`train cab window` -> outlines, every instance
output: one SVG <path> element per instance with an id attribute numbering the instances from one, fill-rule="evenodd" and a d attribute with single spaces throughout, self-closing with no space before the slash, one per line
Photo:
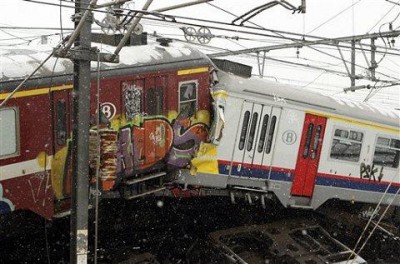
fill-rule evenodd
<path id="1" fill-rule="evenodd" d="M 373 163 L 379 165 L 392 168 L 398 168 L 399 166 L 400 148 L 400 140 L 396 139 L 386 138 L 382 137 L 378 137 L 376 145 L 374 154 Z"/>
<path id="2" fill-rule="evenodd" d="M 247 151 L 253 150 L 252 149 L 253 147 L 253 143 L 255 135 L 256 128 L 258 120 L 258 113 L 253 113 L 251 124 L 250 132 L 249 135 L 249 139 L 247 145 Z"/>
<path id="3" fill-rule="evenodd" d="M 18 133 L 19 127 L 18 110 L 15 108 L 0 109 L 0 158 L 6 158 L 18 155 L 19 149 L 19 140 Z"/>
<path id="4" fill-rule="evenodd" d="M 239 150 L 243 150 L 247 133 L 249 121 L 250 116 L 250 112 L 248 111 L 246 111 L 244 115 L 241 131 L 240 137 L 239 144 L 238 146 Z"/>
<path id="5" fill-rule="evenodd" d="M 67 141 L 67 106 L 65 102 L 65 100 L 59 100 L 58 102 L 57 100 L 56 111 L 56 141 L 58 145 L 64 145 Z"/>
<path id="6" fill-rule="evenodd" d="M 179 111 L 181 112 L 185 112 L 188 116 L 192 116 L 195 114 L 197 106 L 197 90 L 198 82 L 196 81 L 189 81 L 187 82 L 183 82 L 179 84 Z"/>
<path id="7" fill-rule="evenodd" d="M 358 162 L 360 157 L 361 150 L 363 137 L 364 136 L 362 132 L 352 130 L 336 129 L 334 135 L 330 154 L 330 158 L 348 161 L 354 162 Z"/>
<path id="8" fill-rule="evenodd" d="M 267 144 L 266 148 L 265 153 L 268 154 L 272 151 L 271 150 L 274 134 L 277 118 L 276 116 L 273 116 L 271 120 L 271 123 L 268 135 Z"/>
<path id="9" fill-rule="evenodd" d="M 146 106 L 146 111 L 148 115 L 159 115 L 163 114 L 163 98 L 164 100 L 163 93 L 163 89 L 160 87 L 155 87 L 153 88 L 149 88 L 148 91 Z"/>
<path id="10" fill-rule="evenodd" d="M 257 150 L 260 154 L 263 150 L 264 144 L 265 142 L 267 129 L 268 125 L 269 116 L 267 113 L 263 118 L 261 131 L 258 146 Z"/>

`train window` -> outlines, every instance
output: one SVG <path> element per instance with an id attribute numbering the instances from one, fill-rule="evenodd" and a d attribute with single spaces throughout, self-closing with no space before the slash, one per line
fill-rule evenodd
<path id="1" fill-rule="evenodd" d="M 252 150 L 253 146 L 253 144 L 256 128 L 258 120 L 258 113 L 253 113 L 253 115 L 251 125 L 250 131 L 249 138 L 247 145 L 247 151 L 248 151 Z"/>
<path id="2" fill-rule="evenodd" d="M 350 131 L 350 134 L 349 139 L 361 142 L 363 138 L 363 133 L 354 131 Z"/>
<path id="3" fill-rule="evenodd" d="M 373 163 L 379 165 L 387 167 L 396 168 L 398 168 L 399 164 L 400 150 L 400 140 L 380 137 L 378 137 L 376 146 L 374 154 Z"/>
<path id="4" fill-rule="evenodd" d="M 265 114 L 262 122 L 262 126 L 259 141 L 257 150 L 260 154 L 263 150 L 264 144 L 266 136 L 267 129 L 268 125 L 269 115 L 267 114 Z"/>
<path id="5" fill-rule="evenodd" d="M 339 129 L 336 129 L 334 135 L 333 141 L 330 154 L 330 158 L 348 161 L 354 162 L 358 162 L 360 156 L 362 144 L 361 143 L 363 139 L 363 133 L 356 131 L 351 131 Z"/>
<path id="6" fill-rule="evenodd" d="M 315 159 L 317 155 L 319 143 L 320 141 L 322 126 L 320 125 L 318 125 L 316 131 L 314 138 L 313 146 L 311 152 L 311 159 Z"/>
<path id="7" fill-rule="evenodd" d="M 66 108 L 66 104 L 65 100 L 59 100 L 58 102 L 57 100 L 56 111 L 56 141 L 58 145 L 63 145 L 66 143 L 67 133 L 67 121 L 66 114 L 67 116 Z"/>
<path id="8" fill-rule="evenodd" d="M 190 81 L 188 82 L 183 82 L 179 84 L 179 111 L 181 112 L 185 112 L 188 116 L 192 116 L 195 114 L 197 106 L 197 81 Z"/>
<path id="9" fill-rule="evenodd" d="M 277 119 L 276 116 L 273 116 L 271 120 L 271 123 L 268 135 L 267 144 L 265 153 L 268 154 L 272 151 L 271 150 L 273 139 L 276 123 Z"/>
<path id="10" fill-rule="evenodd" d="M 239 150 L 243 150 L 247 133 L 248 125 L 249 121 L 250 113 L 249 111 L 246 111 L 244 115 L 242 126 L 240 138 L 239 145 L 238 144 Z"/>
<path id="11" fill-rule="evenodd" d="M 334 135 L 336 137 L 344 138 L 348 138 L 349 133 L 350 132 L 346 130 L 336 129 Z"/>
<path id="12" fill-rule="evenodd" d="M 308 126 L 306 137 L 306 140 L 303 151 L 303 157 L 305 160 L 308 156 L 310 148 L 311 140 L 312 135 L 314 127 L 314 124 L 310 123 Z"/>
<path id="13" fill-rule="evenodd" d="M 19 120 L 18 119 L 18 113 L 17 109 L 13 108 L 8 108 L 6 109 L 1 109 L 0 112 L 0 157 L 3 158 L 18 155 L 19 140 L 18 135 Z"/>
<path id="14" fill-rule="evenodd" d="M 152 88 L 149 88 L 148 91 L 146 106 L 146 111 L 148 115 L 159 115 L 163 114 L 163 89 L 160 87 L 156 87 Z"/>

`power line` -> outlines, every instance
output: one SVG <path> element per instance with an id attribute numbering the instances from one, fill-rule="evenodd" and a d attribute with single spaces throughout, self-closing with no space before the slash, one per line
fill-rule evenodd
<path id="1" fill-rule="evenodd" d="M 352 63 L 350 61 L 346 60 L 344 60 L 341 58 L 325 52 L 319 50 L 310 46 L 306 46 L 309 48 L 314 50 L 318 52 L 326 55 L 336 59 L 341 60 L 348 63 Z M 378 73 L 386 77 L 394 79 L 400 81 L 400 79 L 396 78 L 392 76 L 387 75 L 383 73 L 376 71 L 376 73 Z M 358 64 L 355 64 L 355 66 L 356 66 L 363 69 L 368 70 L 369 70 L 369 69 L 365 67 Z"/>
<path id="2" fill-rule="evenodd" d="M 380 19 L 376 22 L 376 25 L 375 23 L 373 27 L 371 27 L 371 28 L 368 32 L 368 33 L 385 18 L 396 6 L 397 5 L 393 5 Z M 400 1 L 396 2 L 399 3 L 400 3 Z"/>
<path id="3" fill-rule="evenodd" d="M 319 28 L 326 24 L 340 15 L 357 4 L 363 0 L 359 0 L 355 3 L 354 3 L 348 7 L 344 9 L 338 13 L 321 24 L 313 29 L 313 30 L 310 31 L 306 34 L 309 34 L 313 32 Z"/>
<path id="4" fill-rule="evenodd" d="M 259 30 L 271 32 L 276 35 L 272 35 L 263 33 L 259 33 L 250 31 L 231 29 L 225 27 L 207 26 L 208 28 L 226 31 L 244 34 L 255 35 L 274 38 L 284 39 L 295 42 L 299 45 L 303 45 L 303 39 L 290 38 L 283 35 L 284 34 L 292 35 L 311 38 L 316 38 L 322 41 L 327 41 L 328 43 L 323 45 L 334 45 L 329 43 L 332 39 L 314 36 L 306 35 L 295 33 L 269 29 L 257 27 L 258 28 L 247 26 L 233 25 L 229 23 L 217 21 L 201 19 L 189 17 L 170 15 L 164 15 L 156 13 L 149 11 L 136 10 L 124 9 L 121 10 L 126 10 L 133 11 L 137 13 L 142 13 L 148 15 L 161 16 L 163 20 L 148 17 L 144 17 L 141 19 L 160 21 L 167 23 L 177 24 L 191 26 L 201 27 L 206 25 L 184 22 L 177 22 L 176 20 L 177 18 L 181 19 L 197 21 L 215 24 L 220 25 L 243 28 L 254 30 Z M 59 6 L 59 4 L 54 4 L 46 2 L 35 0 L 23 0 L 23 1 L 41 4 L 51 5 L 55 5 Z M 94 9 L 88 9 L 95 12 L 106 13 L 108 12 Z M 167 22 L 166 18 L 173 19 L 173 20 Z M 64 7 L 73 8 L 68 5 Z M 345 48 L 351 48 L 346 46 L 342 46 Z M 371 50 L 365 49 L 369 52 Z M 391 54 L 394 55 L 400 55 L 398 54 Z M 129 16 L 133 15 L 126 15 Z"/>
<path id="5" fill-rule="evenodd" d="M 238 27 L 242 28 L 260 30 L 260 28 L 256 28 L 247 26 L 243 26 L 233 25 L 223 22 L 201 19 L 191 18 L 180 16 L 163 15 L 158 13 L 144 11 L 138 10 L 133 10 L 138 13 L 142 13 L 148 15 L 154 15 L 158 17 L 158 19 L 152 18 L 143 18 L 149 20 L 162 21 L 165 23 L 174 23 L 183 25 L 198 26 L 203 26 L 205 25 L 194 24 L 196 23 L 178 22 L 175 20 L 178 18 L 188 20 L 199 21 L 209 23 L 213 23 L 219 25 L 228 25 L 236 28 Z M 302 40 L 289 38 L 281 34 L 285 34 L 300 35 L 300 34 L 288 32 L 273 30 L 265 29 L 261 29 L 270 32 L 272 32 L 278 36 L 268 34 L 249 31 L 240 30 L 236 30 L 228 28 L 223 28 L 215 26 L 208 26 L 209 28 L 234 32 L 245 34 L 257 35 L 262 36 L 274 38 L 279 38 L 288 40 L 296 42 L 295 44 L 302 45 Z M 32 0 L 25 0 L 23 1 L 34 2 L 41 4 L 55 5 L 54 4 Z M 88 9 L 97 12 L 108 13 L 103 11 L 99 10 Z M 357 65 L 359 67 L 366 69 L 365 67 Z M 332 40 L 330 39 L 325 39 L 325 41 Z M 329 54 L 331 56 L 338 59 L 338 58 L 334 56 Z M 392 55 L 400 55 L 395 53 Z M 312 38 L 314 36 L 307 36 Z M 325 38 L 319 38 L 323 40 Z M 322 52 L 317 49 L 313 49 Z M 393 77 L 389 78 L 397 79 Z M 387 75 L 380 73 L 385 76 Z M 56 5 L 59 6 L 59 3 Z M 171 21 L 166 20 L 170 19 Z M 70 6 L 66 6 L 70 8 Z"/>

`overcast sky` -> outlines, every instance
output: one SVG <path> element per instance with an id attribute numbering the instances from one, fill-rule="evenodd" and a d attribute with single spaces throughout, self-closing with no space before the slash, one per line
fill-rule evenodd
<path id="1" fill-rule="evenodd" d="M 393 29 L 400 27 L 400 6 L 384 0 L 306 0 L 307 6 L 306 14 L 294 14 L 280 6 L 276 6 L 261 13 L 250 21 L 266 28 L 330 38 L 363 34 L 389 30 L 389 22 L 393 22 Z M 60 30 L 38 30 L 8 29 L 3 27 L 15 26 L 20 27 L 44 27 L 69 28 L 74 27 L 70 19 L 74 9 L 63 7 L 60 12 L 60 7 L 34 3 L 18 0 L 0 0 L 0 37 L 0 48 L 6 48 L 10 43 L 21 44 L 26 41 L 14 38 L 21 37 L 30 39 L 43 34 L 60 33 Z M 265 64 L 265 77 L 271 80 L 291 83 L 328 94 L 359 101 L 363 101 L 370 91 L 360 91 L 344 94 L 342 89 L 350 85 L 349 79 L 326 72 L 269 60 Z M 270 2 L 266 1 L 214 0 L 210 3 L 222 9 L 217 8 L 208 4 L 203 4 L 196 6 L 168 12 L 169 14 L 213 20 L 230 23 L 235 17 L 227 12 L 237 15 L 241 15 L 252 8 Z M 331 46 L 318 46 L 318 51 L 308 48 L 300 48 L 298 56 L 295 48 L 268 52 L 267 56 L 276 59 L 326 68 L 343 72 L 347 71 L 340 59 L 336 59 L 341 56 L 337 49 Z M 211 33 L 224 38 L 213 38 L 204 50 L 207 54 L 219 51 L 214 47 L 228 48 L 233 50 L 254 47 L 274 45 L 290 42 L 277 38 L 270 38 L 258 35 L 252 35 L 211 29 Z M 181 25 L 167 24 L 143 19 L 144 30 L 150 33 L 155 32 L 165 36 L 184 40 Z M 391 88 L 385 88 L 372 98 L 369 102 L 388 104 L 395 107 L 400 107 L 400 86 L 395 86 Z M 377 70 L 388 76 L 400 77 L 400 56 L 385 55 Z M 368 74 L 366 62 L 362 53 L 358 51 L 355 63 L 366 68 L 357 68 L 357 74 Z M 159 8 L 189 1 L 168 1 L 154 0 L 149 10 L 154 10 Z M 243 56 L 229 58 L 253 65 L 253 73 L 258 73 L 255 57 Z M 146 0 L 134 1 L 130 4 L 130 8 L 141 9 Z M 297 6 L 301 5 L 301 0 L 288 0 L 292 5 Z M 95 19 L 100 20 L 104 19 L 104 14 L 95 12 Z M 54 4 L 60 4 L 59 0 L 37 0 Z M 348 51 L 343 50 L 343 54 L 347 60 L 351 59 Z M 362 84 L 375 84 L 369 82 L 357 81 L 357 85 Z M 386 45 L 379 38 L 376 43 L 381 46 Z M 400 47 L 400 40 L 397 36 L 395 46 Z M 240 37 L 240 40 L 225 39 L 236 36 Z M 383 54 L 377 54 L 377 61 L 381 58 Z M 62 1 L 63 5 L 72 5 L 68 2 Z M 393 50 L 393 53 L 400 54 L 400 50 Z M 190 21 L 199 25 L 204 23 Z M 400 0 L 394 0 L 395 3 L 400 3 Z M 99 0 L 99 3 L 109 2 Z M 176 21 L 186 21 L 181 18 Z M 245 25 L 254 26 L 247 22 Z M 236 30 L 248 30 L 240 28 Z M 328 57 L 325 53 L 332 55 Z"/>

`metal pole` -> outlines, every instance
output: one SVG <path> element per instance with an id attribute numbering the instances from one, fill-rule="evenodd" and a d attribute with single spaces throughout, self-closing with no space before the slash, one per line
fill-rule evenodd
<path id="1" fill-rule="evenodd" d="M 351 87 L 354 87 L 355 85 L 355 40 L 352 40 L 351 43 L 351 73 L 350 77 L 351 81 Z"/>
<path id="2" fill-rule="evenodd" d="M 375 70 L 377 67 L 377 63 L 375 59 L 375 53 L 376 49 L 375 42 L 375 38 L 371 38 L 371 64 L 370 69 L 371 73 L 371 77 L 374 81 L 376 79 L 375 74 Z"/>
<path id="3" fill-rule="evenodd" d="M 78 37 L 78 36 L 81 32 L 81 30 L 84 26 L 89 18 L 89 13 L 91 17 L 91 13 L 90 9 L 96 5 L 97 1 L 98 0 L 92 0 L 88 5 L 89 1 L 83 0 L 81 4 L 83 9 L 81 10 L 86 10 L 80 19 L 76 17 L 75 18 L 75 29 L 73 33 L 71 34 L 70 38 L 64 48 L 64 50 L 69 50 L 72 45 Z M 79 1 L 74 5 L 77 9 L 77 5 L 79 5 Z M 75 10 L 76 10 L 75 15 L 76 16 L 79 12 L 76 8 Z M 84 3 L 88 2 L 87 4 Z M 79 42 L 79 38 L 78 41 L 76 42 Z"/>
<path id="4" fill-rule="evenodd" d="M 88 259 L 88 217 L 89 173 L 89 151 L 88 147 L 89 137 L 90 94 L 90 59 L 79 57 L 73 59 L 74 65 L 73 111 L 72 170 L 71 223 L 70 263 L 87 263 Z M 86 15 L 81 18 L 86 20 L 81 23 L 76 15 L 75 18 L 75 28 L 80 29 L 80 33 L 77 37 L 75 43 L 75 49 L 79 49 L 85 53 L 89 53 L 91 45 L 91 22 L 92 16 Z M 81 12 L 89 7 L 89 0 L 82 0 L 75 3 L 75 15 Z"/>

